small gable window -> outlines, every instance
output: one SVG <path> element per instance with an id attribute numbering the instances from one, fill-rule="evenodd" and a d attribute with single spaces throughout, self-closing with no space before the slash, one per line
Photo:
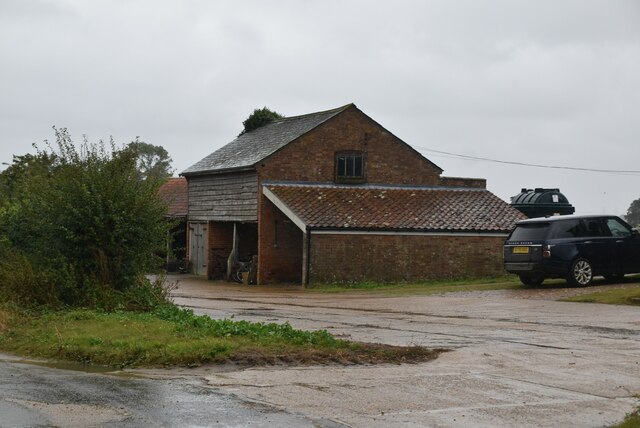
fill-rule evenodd
<path id="1" fill-rule="evenodd" d="M 343 182 L 360 183 L 365 181 L 365 162 L 363 152 L 341 152 L 336 154 L 336 182 Z"/>

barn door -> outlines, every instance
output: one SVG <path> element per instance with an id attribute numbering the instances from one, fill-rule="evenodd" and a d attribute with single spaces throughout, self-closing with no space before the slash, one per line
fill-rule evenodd
<path id="1" fill-rule="evenodd" d="M 190 226 L 190 260 L 192 268 L 192 273 L 199 275 L 207 275 L 207 223 L 192 223 Z"/>

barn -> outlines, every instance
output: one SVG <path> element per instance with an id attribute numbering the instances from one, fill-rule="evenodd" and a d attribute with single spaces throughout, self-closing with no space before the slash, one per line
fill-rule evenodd
<path id="1" fill-rule="evenodd" d="M 256 283 L 291 282 L 305 284 L 316 282 L 401 281 L 487 276 L 502 274 L 502 243 L 516 221 L 525 218 L 520 212 L 488 191 L 484 179 L 445 177 L 442 169 L 387 130 L 351 103 L 340 108 L 277 120 L 240 136 L 182 172 L 188 183 L 188 255 L 194 273 L 212 278 L 225 278 L 232 267 L 230 259 L 252 261 Z"/>

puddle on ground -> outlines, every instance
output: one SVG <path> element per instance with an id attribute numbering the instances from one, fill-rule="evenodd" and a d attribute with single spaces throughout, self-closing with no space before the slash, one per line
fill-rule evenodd
<path id="1" fill-rule="evenodd" d="M 76 362 L 37 360 L 24 359 L 21 357 L 5 354 L 0 354 L 0 363 L 13 363 L 38 366 L 48 368 L 86 373 L 89 374 L 99 374 L 131 379 L 164 379 L 187 378 L 198 378 L 208 374 L 241 371 L 251 367 L 251 365 L 232 362 L 219 364 L 213 363 L 204 364 L 192 367 L 181 366 L 161 367 L 145 367 L 122 369 L 118 369 L 113 367 L 84 364 Z"/>
<path id="2" fill-rule="evenodd" d="M 76 362 L 57 361 L 35 360 L 25 359 L 4 354 L 0 354 L 0 362 L 24 364 L 62 370 L 81 372 L 91 374 L 101 374 L 131 378 L 142 378 L 146 377 L 138 373 L 133 373 L 112 367 L 95 365 L 84 364 Z"/>

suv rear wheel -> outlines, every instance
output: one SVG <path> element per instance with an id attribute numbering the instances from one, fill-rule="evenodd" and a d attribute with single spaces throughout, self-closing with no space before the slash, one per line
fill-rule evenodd
<path id="1" fill-rule="evenodd" d="M 583 287 L 588 286 L 592 282 L 593 278 L 593 269 L 591 263 L 587 259 L 579 258 L 574 261 L 571 267 L 568 278 L 568 282 L 573 285 Z"/>
<path id="2" fill-rule="evenodd" d="M 544 277 L 540 275 L 532 275 L 520 274 L 519 277 L 521 282 L 526 286 L 538 286 L 542 284 L 544 280 Z"/>

